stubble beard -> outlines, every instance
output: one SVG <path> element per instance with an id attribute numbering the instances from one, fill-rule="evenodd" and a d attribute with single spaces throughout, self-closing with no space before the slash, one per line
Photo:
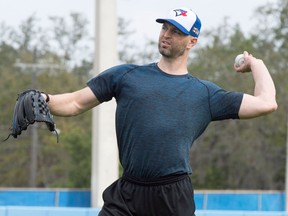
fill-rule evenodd
<path id="1" fill-rule="evenodd" d="M 159 53 L 164 57 L 172 59 L 179 57 L 184 55 L 185 49 L 186 48 L 180 47 L 174 47 L 172 46 L 168 48 L 165 48 L 161 46 L 161 42 L 159 40 L 158 47 Z"/>

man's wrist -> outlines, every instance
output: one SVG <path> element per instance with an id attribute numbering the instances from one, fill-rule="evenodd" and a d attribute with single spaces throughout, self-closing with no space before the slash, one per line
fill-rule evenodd
<path id="1" fill-rule="evenodd" d="M 48 94 L 44 92 L 41 92 L 42 96 L 48 104 L 49 100 L 50 102 L 50 98 Z"/>

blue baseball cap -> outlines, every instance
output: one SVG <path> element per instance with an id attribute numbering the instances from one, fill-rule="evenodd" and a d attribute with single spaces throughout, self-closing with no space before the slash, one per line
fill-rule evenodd
<path id="1" fill-rule="evenodd" d="M 182 32 L 187 35 L 190 35 L 197 38 L 199 37 L 201 26 L 201 22 L 199 18 L 196 13 L 194 13 L 191 9 L 183 8 L 178 8 L 180 9 L 175 9 L 171 10 L 166 18 L 160 18 L 156 19 L 156 22 L 161 23 L 167 22 L 173 25 Z"/>

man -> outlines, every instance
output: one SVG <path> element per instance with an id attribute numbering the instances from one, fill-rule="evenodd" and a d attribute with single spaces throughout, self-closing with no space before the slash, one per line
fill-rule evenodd
<path id="1" fill-rule="evenodd" d="M 191 169 L 189 163 L 189 151 L 193 143 L 203 132 L 211 121 L 230 119 L 243 119 L 252 118 L 270 113 L 277 109 L 274 84 L 268 71 L 262 60 L 257 59 L 244 51 L 244 64 L 235 67 L 236 71 L 242 73 L 252 71 L 255 84 L 254 95 L 237 92 L 229 92 L 208 81 L 201 80 L 188 73 L 187 62 L 190 49 L 196 45 L 201 26 L 200 18 L 190 9 L 183 8 L 171 11 L 167 18 L 157 19 L 157 23 L 162 23 L 158 46 L 161 57 L 159 62 L 141 66 L 128 64 L 116 66 L 107 70 L 89 81 L 87 87 L 76 92 L 56 95 L 49 95 L 49 107 L 52 114 L 59 116 L 73 116 L 84 112 L 102 103 L 110 100 L 114 97 L 117 103 L 116 118 L 116 129 L 120 160 L 124 170 L 124 175 L 105 190 L 103 194 L 104 205 L 100 213 L 101 216 L 172 216 L 193 216 L 195 211 L 193 189 L 190 179 Z"/>

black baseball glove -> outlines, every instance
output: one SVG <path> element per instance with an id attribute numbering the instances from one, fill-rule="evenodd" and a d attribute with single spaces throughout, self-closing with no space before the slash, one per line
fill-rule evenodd
<path id="1" fill-rule="evenodd" d="M 18 95 L 15 106 L 13 116 L 12 125 L 10 129 L 10 133 L 4 141 L 6 141 L 11 135 L 15 138 L 20 135 L 22 131 L 27 129 L 29 125 L 33 124 L 36 122 L 42 122 L 46 123 L 47 127 L 51 132 L 55 132 L 57 136 L 57 143 L 58 141 L 58 136 L 53 118 L 53 117 L 50 113 L 47 103 L 49 99 L 49 97 L 45 100 L 41 94 L 43 93 L 34 89 L 30 89 L 32 90 L 27 90 Z"/>

